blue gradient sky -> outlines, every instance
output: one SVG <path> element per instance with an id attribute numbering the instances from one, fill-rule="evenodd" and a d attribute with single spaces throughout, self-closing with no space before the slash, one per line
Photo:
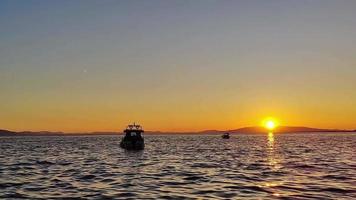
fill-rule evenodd
<path id="1" fill-rule="evenodd" d="M 16 130 L 49 130 L 72 131 L 120 130 L 129 122 L 138 121 L 148 129 L 155 130 L 184 131 L 206 129 L 227 129 L 259 124 L 262 119 L 269 116 L 277 117 L 282 124 L 310 126 L 324 128 L 356 128 L 356 0 L 276 0 L 216 1 L 210 0 L 180 1 L 111 1 L 107 0 L 39 1 L 0 0 L 0 87 L 1 97 L 0 128 Z"/>

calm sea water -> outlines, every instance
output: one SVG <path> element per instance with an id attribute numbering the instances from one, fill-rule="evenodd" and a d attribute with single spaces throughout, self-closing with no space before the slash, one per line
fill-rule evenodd
<path id="1" fill-rule="evenodd" d="M 300 199 L 317 198 L 326 199 L 356 199 L 356 134 L 333 133 L 335 134 L 313 134 L 237 135 L 228 140 L 224 140 L 217 136 L 145 136 L 146 150 L 139 152 L 130 152 L 119 148 L 120 136 L 60 137 L 0 137 L 0 199 L 14 199 L 18 198 L 35 199 L 178 199 L 277 199 L 281 198 Z"/>

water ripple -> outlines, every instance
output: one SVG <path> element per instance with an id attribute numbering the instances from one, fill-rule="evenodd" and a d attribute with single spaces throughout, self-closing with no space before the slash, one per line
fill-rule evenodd
<path id="1" fill-rule="evenodd" d="M 181 136 L 146 136 L 146 150 L 137 152 L 126 151 L 119 148 L 120 136 L 65 137 L 12 137 L 0 138 L 0 199 L 154 199 L 277 199 L 309 199 L 313 198 L 326 199 L 356 199 L 356 158 L 355 154 L 356 144 L 356 134 L 327 134 L 322 134 L 248 135 L 233 136 L 230 140 L 222 140 L 217 136 L 193 136 L 189 135 Z"/>

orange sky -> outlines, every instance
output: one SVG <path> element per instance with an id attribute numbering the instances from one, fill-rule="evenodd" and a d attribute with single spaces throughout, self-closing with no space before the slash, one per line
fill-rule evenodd
<path id="1" fill-rule="evenodd" d="M 211 129 L 225 130 L 258 125 L 265 117 L 272 116 L 278 119 L 282 125 L 291 125 L 323 128 L 356 129 L 356 1 L 300 1 L 269 1 L 257 3 L 253 1 L 154 1 L 149 3 L 130 1 L 100 3 L 74 1 L 65 3 L 43 2 L 40 7 L 16 2 L 0 3 L 0 19 L 12 19 L 0 21 L 1 32 L 0 37 L 0 129 L 19 130 L 40 130 L 73 132 L 94 131 L 120 131 L 129 123 L 138 122 L 147 130 L 176 131 L 193 131 Z"/>

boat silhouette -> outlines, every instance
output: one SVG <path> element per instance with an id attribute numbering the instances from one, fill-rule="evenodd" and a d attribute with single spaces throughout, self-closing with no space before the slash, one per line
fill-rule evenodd
<path id="1" fill-rule="evenodd" d="M 139 125 L 134 123 L 135 124 L 129 125 L 128 125 L 126 129 L 123 131 L 125 135 L 122 139 L 120 143 L 120 147 L 129 150 L 143 150 L 145 145 L 144 144 L 144 139 L 142 135 L 144 132 L 143 128 Z"/>
<path id="2" fill-rule="evenodd" d="M 229 139 L 230 138 L 230 134 L 228 133 L 224 133 L 221 137 L 224 139 Z"/>

